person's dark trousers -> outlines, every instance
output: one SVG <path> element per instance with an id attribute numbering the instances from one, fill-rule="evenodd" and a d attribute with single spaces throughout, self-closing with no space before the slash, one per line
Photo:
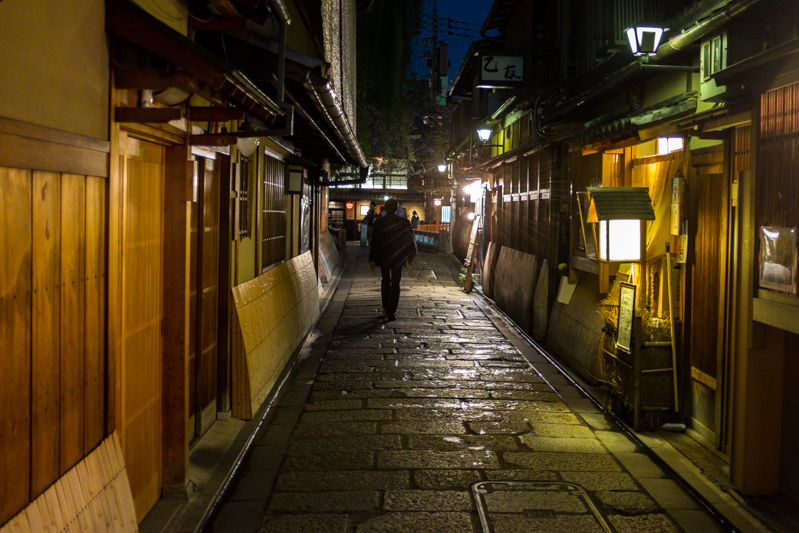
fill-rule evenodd
<path id="1" fill-rule="evenodd" d="M 383 308 L 386 310 L 387 315 L 393 316 L 396 312 L 398 305 L 400 293 L 400 286 L 402 271 L 402 265 L 392 268 L 388 266 L 381 266 L 381 273 L 382 277 L 381 284 L 381 296 Z"/>

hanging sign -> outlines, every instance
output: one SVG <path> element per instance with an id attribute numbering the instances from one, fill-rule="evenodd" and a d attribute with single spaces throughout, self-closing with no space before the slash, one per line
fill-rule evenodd
<path id="1" fill-rule="evenodd" d="M 507 51 L 500 51 L 496 53 L 485 51 L 480 53 L 479 57 L 480 65 L 480 73 L 477 88 L 514 88 L 522 86 L 524 79 L 524 57 L 521 55 L 512 55 L 507 53 Z"/>

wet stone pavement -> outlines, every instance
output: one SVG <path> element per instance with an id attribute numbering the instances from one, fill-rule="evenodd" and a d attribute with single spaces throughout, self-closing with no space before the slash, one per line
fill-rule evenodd
<path id="1" fill-rule="evenodd" d="M 364 251 L 351 245 L 348 264 L 337 291 L 254 438 L 254 443 L 224 504 L 207 530 L 273 533 L 378 532 L 619 532 L 726 531 L 725 527 L 677 484 L 631 439 L 521 337 L 480 296 L 463 294 L 451 276 L 454 266 L 445 254 L 420 253 L 414 265 L 403 274 L 403 288 L 396 321 L 388 322 L 380 315 L 379 272 L 370 273 Z"/>

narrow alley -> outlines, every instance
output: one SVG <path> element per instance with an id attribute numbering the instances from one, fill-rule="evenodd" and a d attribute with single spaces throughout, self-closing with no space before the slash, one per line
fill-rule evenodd
<path id="1" fill-rule="evenodd" d="M 420 253 L 411 268 L 405 271 L 397 320 L 389 323 L 380 315 L 379 272 L 370 272 L 364 249 L 350 244 L 346 269 L 319 323 L 266 413 L 234 478 L 203 530 L 219 532 L 347 532 L 698 531 L 705 533 L 728 530 L 664 470 L 548 360 L 506 322 L 482 296 L 465 294 L 454 281 L 457 267 L 446 254 Z"/>

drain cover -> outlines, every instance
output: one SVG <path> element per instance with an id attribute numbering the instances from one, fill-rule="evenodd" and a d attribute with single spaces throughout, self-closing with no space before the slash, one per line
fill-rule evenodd
<path id="1" fill-rule="evenodd" d="M 494 481 L 475 483 L 472 487 L 484 533 L 522 532 L 535 531 L 558 532 L 568 532 L 579 531 L 583 533 L 595 532 L 602 533 L 611 533 L 615 531 L 601 514 L 585 489 L 579 485 L 571 483 L 539 482 Z"/>

